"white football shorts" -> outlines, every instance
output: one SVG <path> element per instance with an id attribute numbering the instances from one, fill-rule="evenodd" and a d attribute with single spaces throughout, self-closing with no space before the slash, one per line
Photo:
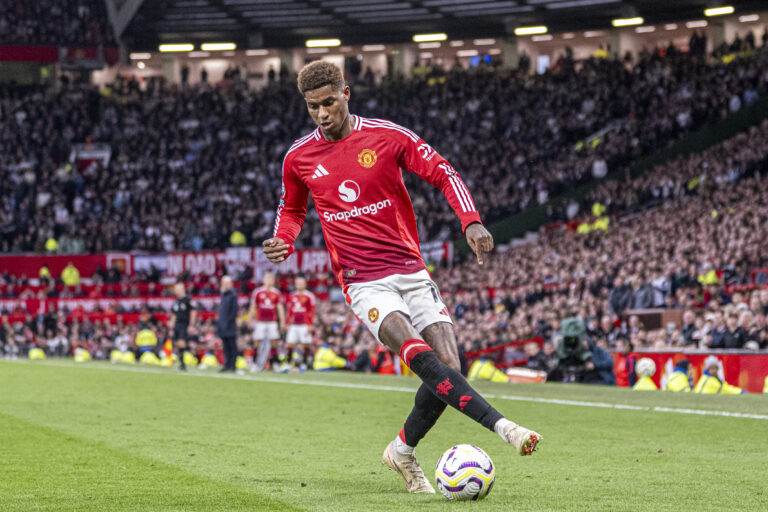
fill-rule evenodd
<path id="1" fill-rule="evenodd" d="M 379 341 L 379 329 L 383 320 L 392 312 L 399 311 L 407 315 L 418 332 L 422 332 L 427 326 L 439 322 L 452 323 L 449 313 L 440 296 L 439 290 L 425 269 L 411 274 L 395 274 L 373 281 L 349 284 L 346 291 L 347 300 L 356 315 Z"/>
<path id="2" fill-rule="evenodd" d="M 254 339 L 259 341 L 267 339 L 268 340 L 276 340 L 280 338 L 279 328 L 277 322 L 255 322 L 254 327 L 253 335 Z"/>
<path id="3" fill-rule="evenodd" d="M 286 342 L 290 344 L 300 343 L 303 344 L 308 344 L 312 343 L 312 337 L 309 331 L 309 326 L 305 324 L 299 325 L 290 325 L 288 328 L 286 338 Z"/>

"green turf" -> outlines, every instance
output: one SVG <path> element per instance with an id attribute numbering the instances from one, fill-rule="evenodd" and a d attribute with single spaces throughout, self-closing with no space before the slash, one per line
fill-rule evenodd
<path id="1" fill-rule="evenodd" d="M 380 465 L 381 452 L 399 429 L 411 405 L 416 379 L 345 374 L 268 375 L 221 378 L 209 371 L 181 375 L 170 369 L 118 366 L 103 363 L 29 362 L 0 362 L 0 510 L 142 510 L 366 511 L 419 510 L 527 511 L 560 510 L 599 511 L 768 510 L 768 400 L 768 396 L 707 397 L 576 386 L 483 384 L 478 386 L 505 415 L 544 434 L 545 440 L 534 457 L 520 458 L 493 433 L 487 432 L 455 411 L 447 411 L 417 451 L 428 475 L 441 452 L 455 443 L 475 443 L 486 450 L 497 465 L 497 483 L 485 502 L 449 503 L 440 495 L 408 495 L 400 478 Z M 557 399 L 641 406 L 642 411 L 513 400 L 501 396 Z M 767 419 L 695 415 L 655 411 L 652 407 L 752 413 Z M 359 385 L 393 389 L 358 389 Z"/>

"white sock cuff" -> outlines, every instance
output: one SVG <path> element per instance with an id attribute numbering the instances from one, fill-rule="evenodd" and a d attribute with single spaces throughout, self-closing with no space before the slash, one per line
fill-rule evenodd
<path id="1" fill-rule="evenodd" d="M 415 448 L 408 445 L 402 441 L 398 435 L 395 440 L 396 442 L 396 451 L 403 455 L 413 455 Z"/>
<path id="2" fill-rule="evenodd" d="M 515 423 L 505 418 L 500 418 L 502 419 L 498 420 L 494 426 L 494 431 L 501 436 L 503 436 L 503 432 L 507 425 L 516 425 Z"/>

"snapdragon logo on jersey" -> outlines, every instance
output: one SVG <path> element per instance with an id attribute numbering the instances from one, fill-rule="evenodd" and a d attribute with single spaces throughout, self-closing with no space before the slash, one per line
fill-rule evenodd
<path id="1" fill-rule="evenodd" d="M 334 213 L 324 212 L 323 216 L 326 222 L 342 221 L 347 221 L 351 218 L 358 217 L 362 215 L 376 215 L 379 211 L 393 205 L 389 199 L 369 204 L 361 207 L 355 206 L 350 210 L 341 211 Z M 355 202 L 360 196 L 360 188 L 358 184 L 352 180 L 345 180 L 339 185 L 338 190 L 339 196 L 344 202 L 351 203 Z"/>
<path id="2" fill-rule="evenodd" d="M 339 196 L 342 200 L 346 202 L 351 203 L 357 200 L 360 194 L 360 190 L 359 185 L 355 182 L 351 180 L 345 180 L 340 184 L 338 188 Z"/>

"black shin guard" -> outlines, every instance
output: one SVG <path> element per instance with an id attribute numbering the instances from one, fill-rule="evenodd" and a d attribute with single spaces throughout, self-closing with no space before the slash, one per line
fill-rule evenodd
<path id="1" fill-rule="evenodd" d="M 495 425 L 503 416 L 494 408 L 476 391 L 472 387 L 460 373 L 441 362 L 433 351 L 422 340 L 408 340 L 401 350 L 401 356 L 408 366 L 418 375 L 429 390 L 439 399 L 492 431 Z M 411 350 L 406 346 L 411 343 Z"/>

